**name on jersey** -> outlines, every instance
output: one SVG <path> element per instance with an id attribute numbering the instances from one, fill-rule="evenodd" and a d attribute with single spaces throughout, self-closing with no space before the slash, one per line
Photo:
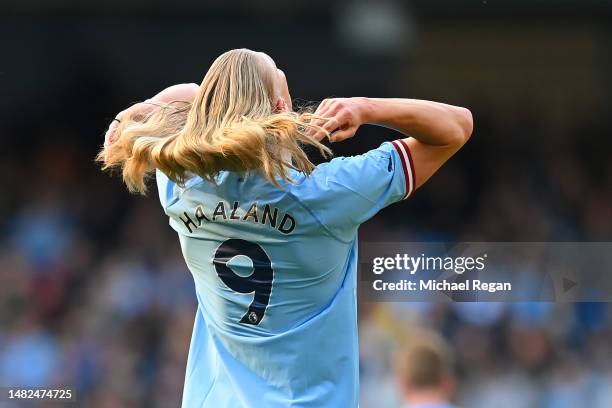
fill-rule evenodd
<path id="1" fill-rule="evenodd" d="M 180 220 L 191 233 L 209 222 L 245 222 L 266 225 L 275 229 L 284 234 L 289 234 L 294 231 L 296 224 L 295 218 L 287 212 L 283 214 L 277 207 L 273 207 L 266 203 L 262 208 L 257 202 L 252 203 L 248 208 L 241 208 L 239 201 L 234 201 L 231 205 L 220 200 L 213 208 L 208 210 L 201 204 L 194 209 L 191 214 L 185 211 L 179 217 Z"/>

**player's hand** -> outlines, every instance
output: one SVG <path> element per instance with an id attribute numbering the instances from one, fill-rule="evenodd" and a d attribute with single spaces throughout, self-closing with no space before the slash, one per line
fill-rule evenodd
<path id="1" fill-rule="evenodd" d="M 354 97 L 356 98 L 339 98 L 325 99 L 319 106 L 313 115 L 325 118 L 326 119 L 316 119 L 313 123 L 327 130 L 330 134 L 329 138 L 330 142 L 337 142 L 345 140 L 355 135 L 357 129 L 364 123 L 364 114 L 366 107 L 366 98 Z M 312 136 L 320 140 L 326 135 L 321 132 L 314 131 Z"/>
<path id="2" fill-rule="evenodd" d="M 149 103 L 152 99 L 149 99 L 144 102 L 140 102 L 135 104 L 124 110 L 115 115 L 115 117 L 110 123 L 105 133 L 105 137 L 104 146 L 106 148 L 115 141 L 119 137 L 117 130 L 122 120 L 129 118 L 133 119 L 135 115 L 139 114 L 144 116 L 158 105 Z"/>
<path id="3" fill-rule="evenodd" d="M 116 131 L 119 124 L 119 122 L 115 120 L 113 120 L 110 124 L 108 128 L 105 133 L 104 144 L 104 148 L 108 148 L 108 146 L 114 142 L 118 136 Z"/>

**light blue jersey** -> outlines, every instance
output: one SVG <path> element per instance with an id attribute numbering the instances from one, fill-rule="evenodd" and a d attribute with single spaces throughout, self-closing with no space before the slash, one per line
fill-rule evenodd
<path id="1" fill-rule="evenodd" d="M 358 343 L 356 298 L 357 228 L 385 206 L 409 196 L 413 189 L 414 175 L 408 148 L 403 141 L 394 141 L 360 156 L 334 159 L 318 166 L 309 177 L 292 171 L 293 184 L 281 183 L 281 188 L 276 187 L 257 174 L 221 172 L 215 185 L 194 176 L 182 189 L 158 171 L 157 180 L 160 199 L 171 225 L 178 233 L 184 257 L 194 279 L 198 303 L 187 366 L 182 404 L 184 408 L 341 407 L 358 407 Z"/>

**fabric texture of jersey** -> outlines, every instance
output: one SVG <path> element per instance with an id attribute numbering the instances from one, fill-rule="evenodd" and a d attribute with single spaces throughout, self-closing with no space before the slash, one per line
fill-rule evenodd
<path id="1" fill-rule="evenodd" d="M 181 188 L 157 171 L 157 184 L 161 203 L 179 237 L 183 255 L 194 280 L 198 304 L 188 358 L 182 404 L 183 408 L 340 407 L 358 407 L 358 358 L 356 284 L 358 227 L 384 207 L 409 196 L 414 188 L 414 173 L 408 147 L 404 141 L 398 140 L 358 156 L 337 158 L 318 166 L 309 177 L 292 171 L 293 184 L 281 182 L 281 188 L 276 187 L 257 174 L 223 172 L 218 175 L 216 185 L 194 176 Z"/>

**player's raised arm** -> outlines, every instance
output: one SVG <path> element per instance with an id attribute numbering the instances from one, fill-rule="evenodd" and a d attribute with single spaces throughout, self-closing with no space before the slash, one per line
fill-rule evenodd
<path id="1" fill-rule="evenodd" d="M 192 102 L 196 95 L 199 87 L 196 83 L 184 83 L 171 86 L 163 90 L 151 98 L 133 105 L 126 109 L 118 113 L 110 124 L 105 134 L 105 145 L 113 141 L 115 131 L 123 118 L 130 112 L 136 111 L 144 116 L 160 105 L 166 104 L 179 101 L 184 102 Z"/>
<path id="2" fill-rule="evenodd" d="M 126 111 L 135 107 L 138 107 L 139 112 L 144 113 L 149 112 L 159 105 L 167 104 L 173 102 L 192 102 L 197 94 L 199 87 L 196 83 L 184 83 L 170 86 L 166 88 L 151 98 L 148 99 L 143 102 L 138 103 L 118 114 L 118 119 Z"/>
<path id="3" fill-rule="evenodd" d="M 374 99 L 365 99 L 364 122 L 382 125 L 396 130 L 410 137 L 404 139 L 410 150 L 413 162 L 415 174 L 415 189 L 423 184 L 453 155 L 466 143 L 472 133 L 473 123 L 471 112 L 465 108 L 430 101 L 407 99 Z"/>
<path id="4" fill-rule="evenodd" d="M 376 124 L 394 129 L 410 137 L 403 140 L 408 146 L 415 174 L 414 190 L 424 183 L 455 153 L 461 148 L 469 138 L 473 129 L 472 115 L 468 109 L 430 101 L 407 99 L 359 98 L 326 99 L 317 110 L 316 115 L 328 118 L 323 127 L 331 133 L 331 141 L 336 142 L 352 137 L 361 124 Z"/>

